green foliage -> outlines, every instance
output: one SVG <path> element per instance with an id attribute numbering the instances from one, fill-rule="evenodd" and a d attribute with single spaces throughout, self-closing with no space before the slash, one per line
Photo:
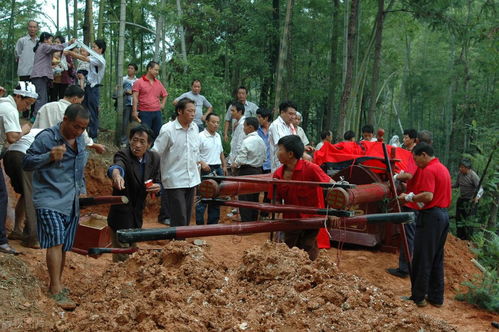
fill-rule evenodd
<path id="1" fill-rule="evenodd" d="M 468 288 L 468 292 L 464 294 L 457 294 L 456 299 L 470 303 L 493 312 L 499 312 L 499 280 L 498 276 L 499 260 L 499 237 L 493 232 L 486 231 L 487 237 L 482 233 L 476 235 L 473 239 L 476 246 L 473 250 L 477 256 L 480 263 L 486 270 L 483 275 L 470 282 L 465 282 L 462 284 Z"/>

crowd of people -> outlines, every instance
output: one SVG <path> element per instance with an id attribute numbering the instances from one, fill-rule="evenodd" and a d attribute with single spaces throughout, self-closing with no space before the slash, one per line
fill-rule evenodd
<path id="1" fill-rule="evenodd" d="M 138 65 L 130 63 L 123 81 L 124 114 L 123 129 L 128 135 L 121 137 L 121 146 L 107 172 L 113 187 L 113 195 L 123 195 L 129 197 L 129 203 L 110 207 L 108 217 L 113 247 L 128 247 L 136 244 L 122 243 L 117 239 L 117 230 L 142 227 L 145 203 L 147 195 L 161 195 L 161 209 L 158 222 L 172 226 L 189 226 L 194 205 L 196 225 L 209 224 L 219 223 L 220 207 L 199 202 L 195 204 L 196 189 L 203 175 L 232 175 L 239 176 L 269 173 L 276 179 L 324 182 L 335 182 L 312 161 L 314 152 L 333 142 L 332 130 L 324 130 L 320 136 L 320 143 L 313 147 L 301 125 L 302 117 L 295 103 L 288 101 L 280 103 L 277 118 L 273 119 L 272 111 L 247 100 L 248 90 L 243 86 L 238 87 L 223 119 L 215 112 L 211 103 L 201 93 L 201 80 L 192 80 L 191 90 L 174 99 L 175 113 L 167 123 L 161 113 L 166 104 L 168 92 L 158 79 L 159 64 L 151 60 L 147 65 L 145 74 L 137 79 Z M 15 51 L 18 58 L 19 83 L 11 95 L 0 99 L 0 138 L 3 148 L 3 167 L 20 198 L 16 204 L 14 229 L 7 238 L 5 226 L 8 194 L 2 171 L 0 169 L 0 252 L 14 254 L 18 252 L 8 244 L 8 239 L 20 239 L 26 247 L 46 249 L 50 294 L 61 307 L 70 310 L 75 306 L 61 280 L 66 251 L 71 250 L 79 218 L 79 195 L 85 193 L 84 170 L 90 148 L 101 154 L 106 147 L 97 143 L 99 92 L 105 69 L 105 41 L 95 40 L 92 51 L 73 40 L 66 44 L 63 38 L 44 33 L 36 40 L 38 24 L 31 20 L 28 24 L 28 35 L 19 39 Z M 430 303 L 436 306 L 443 305 L 443 250 L 449 226 L 447 210 L 451 202 L 451 180 L 447 168 L 436 159 L 430 132 L 410 129 L 403 132 L 403 148 L 412 151 L 414 162 L 403 172 L 394 175 L 395 180 L 407 183 L 407 190 L 397 198 L 403 203 L 403 210 L 417 214 L 417 223 L 405 225 L 410 256 L 400 255 L 399 266 L 388 270 L 391 275 L 412 278 L 412 296 L 407 298 L 420 306 Z M 458 204 L 459 221 L 468 215 L 470 200 L 478 200 L 482 194 L 475 195 L 479 180 L 468 161 L 462 161 L 455 187 L 460 187 L 461 195 Z M 309 187 L 293 190 L 282 184 L 273 195 L 283 204 L 325 207 L 323 193 L 320 188 Z M 283 239 L 290 247 L 296 246 L 306 251 L 312 261 L 317 257 L 319 248 L 329 248 L 329 237 L 316 231 L 285 232 Z M 255 209 L 241 208 L 239 212 L 241 222 L 258 220 L 264 216 Z M 362 141 L 376 141 L 373 125 L 366 125 L 361 129 Z M 258 202 L 259 194 L 239 195 L 239 200 Z M 350 130 L 343 134 L 344 142 L 356 142 L 356 134 Z M 459 224 L 458 237 L 469 238 L 471 230 Z M 299 218 L 308 216 L 297 211 L 285 214 L 284 218 Z M 19 113 L 30 111 L 31 122 L 20 119 Z M 226 158 L 223 141 L 230 144 L 230 152 Z M 54 90 L 54 100 L 47 102 L 50 89 Z M 127 258 L 116 254 L 112 260 L 119 261 Z M 139 123 L 126 131 L 133 120 Z M 223 137 L 218 133 L 223 120 Z M 6 92 L 0 86 L 0 95 Z"/>

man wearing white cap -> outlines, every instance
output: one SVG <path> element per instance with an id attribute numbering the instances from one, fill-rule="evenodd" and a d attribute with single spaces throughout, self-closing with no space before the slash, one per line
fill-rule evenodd
<path id="1" fill-rule="evenodd" d="M 8 96 L 4 98 L 0 98 L 0 148 L 2 151 L 6 143 L 12 144 L 19 140 L 22 136 L 30 131 L 29 125 L 21 127 L 19 120 L 19 113 L 28 110 L 38 97 L 35 86 L 29 82 L 20 81 L 16 87 L 12 96 Z M 17 254 L 16 250 L 9 246 L 6 234 L 5 225 L 8 199 L 8 195 L 2 169 L 0 164 L 0 253 Z"/>

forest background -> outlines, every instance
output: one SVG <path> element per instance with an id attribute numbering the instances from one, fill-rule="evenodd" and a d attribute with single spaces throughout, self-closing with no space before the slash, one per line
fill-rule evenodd
<path id="1" fill-rule="evenodd" d="M 368 123 L 386 130 L 386 140 L 395 134 L 402 138 L 403 128 L 426 129 L 433 132 L 437 157 L 455 174 L 460 159 L 464 156 L 471 158 L 480 177 L 489 158 L 497 146 L 498 116 L 497 70 L 498 66 L 498 32 L 496 4 L 493 0 L 266 0 L 127 0 L 51 0 L 54 10 L 47 12 L 38 0 L 0 0 L 0 57 L 1 61 L 0 82 L 10 92 L 17 79 L 13 48 L 17 39 L 26 34 L 26 23 L 31 18 L 40 22 L 40 30 L 77 38 L 88 44 L 96 38 L 106 39 L 108 46 L 105 56 L 107 63 L 104 85 L 101 91 L 101 126 L 112 131 L 120 121 L 112 97 L 120 78 L 126 74 L 126 65 L 131 62 L 139 65 L 139 74 L 144 73 L 147 62 L 154 59 L 161 63 L 160 78 L 170 95 L 164 114 L 166 120 L 173 111 L 172 99 L 189 89 L 192 79 L 202 80 L 202 92 L 213 105 L 216 113 L 224 114 L 235 88 L 244 84 L 249 90 L 248 99 L 263 107 L 274 109 L 283 100 L 294 100 L 303 116 L 303 127 L 312 142 L 319 143 L 321 130 L 331 129 L 338 140 L 349 128 L 359 134 L 361 126 Z M 485 225 L 495 234 L 499 192 L 497 186 L 499 176 L 495 154 L 484 180 L 486 190 L 475 225 L 479 228 Z M 124 38 L 120 48 L 120 27 Z"/>

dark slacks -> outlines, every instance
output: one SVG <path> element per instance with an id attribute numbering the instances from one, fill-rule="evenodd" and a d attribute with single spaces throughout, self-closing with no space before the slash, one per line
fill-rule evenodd
<path id="1" fill-rule="evenodd" d="M 217 205 L 204 203 L 200 201 L 196 206 L 196 225 L 204 225 L 204 216 L 206 208 L 208 208 L 208 217 L 207 224 L 217 224 L 219 220 L 220 212 L 220 207 Z M 206 172 L 201 169 L 201 176 L 207 175 L 214 172 L 217 176 L 223 176 L 223 168 L 219 165 L 210 165 L 210 172 Z"/>
<path id="2" fill-rule="evenodd" d="M 239 211 L 240 211 L 241 221 L 245 222 L 248 221 L 257 221 L 258 217 L 258 210 L 245 208 L 240 208 Z M 262 167 L 251 167 L 253 166 L 242 165 L 237 172 L 238 176 L 250 175 L 261 174 L 262 172 Z M 246 201 L 259 202 L 259 193 L 254 194 L 250 194 L 240 195 L 238 197 L 240 201 Z"/>
<path id="3" fill-rule="evenodd" d="M 456 233 L 457 237 L 463 240 L 470 240 L 473 233 L 473 227 L 465 225 L 466 219 L 474 214 L 473 203 L 470 199 L 463 198 L 459 197 L 456 203 L 456 218 L 455 216 L 456 224 Z"/>
<path id="4" fill-rule="evenodd" d="M 430 208 L 419 212 L 417 219 L 414 243 L 414 253 L 411 278 L 411 299 L 416 302 L 422 301 L 427 294 L 430 302 L 436 304 L 443 304 L 444 298 L 444 248 L 449 226 L 449 219 L 447 210 L 440 208 Z"/>
<path id="5" fill-rule="evenodd" d="M 193 203 L 196 186 L 191 188 L 166 189 L 167 194 L 167 198 L 169 207 L 171 207 L 170 212 L 171 221 L 170 225 L 173 227 L 178 226 L 185 226 L 189 225 Z"/>
<path id="6" fill-rule="evenodd" d="M 122 132 L 120 143 L 123 144 L 127 144 L 128 146 L 129 140 L 129 132 L 128 127 L 131 121 L 131 119 L 132 105 L 125 105 L 123 109 L 122 128 L 121 134 Z"/>
<path id="7" fill-rule="evenodd" d="M 36 115 L 39 109 L 48 102 L 48 85 L 49 81 L 48 77 L 37 77 L 35 78 L 31 78 L 31 81 L 35 86 L 38 97 L 35 103 L 33 112 L 32 117 L 36 117 Z"/>
<path id="8" fill-rule="evenodd" d="M 284 232 L 284 241 L 288 246 L 289 248 L 296 247 L 306 251 L 308 254 L 311 261 L 315 260 L 317 258 L 319 250 L 317 244 L 317 235 L 320 230 L 302 230 L 296 231 Z"/>
<path id="9" fill-rule="evenodd" d="M 99 90 L 100 86 L 98 85 L 91 87 L 88 84 L 85 88 L 85 96 L 82 104 L 87 108 L 90 113 L 90 119 L 89 124 L 87 130 L 88 134 L 91 138 L 96 139 L 98 135 L 99 123 L 99 108 L 100 92 Z"/>
<path id="10" fill-rule="evenodd" d="M 405 230 L 407 241 L 409 251 L 412 256 L 414 245 L 414 240 L 416 225 L 414 222 L 409 224 L 403 224 Z M 404 252 L 403 243 L 403 239 L 401 238 L 399 257 L 399 269 L 405 273 L 409 274 L 409 264 Z M 402 207 L 402 212 L 412 212 L 416 213 L 416 217 L 418 211 L 405 206 Z"/>
<path id="11" fill-rule="evenodd" d="M 3 169 L 0 163 L 0 245 L 8 243 L 6 231 L 5 227 L 7 214 L 8 200 L 8 194 L 3 173 Z"/>
<path id="12" fill-rule="evenodd" d="M 162 124 L 162 117 L 161 112 L 160 110 L 156 111 L 140 111 L 139 109 L 139 118 L 141 119 L 142 123 L 143 124 L 147 125 L 153 132 L 153 138 L 155 139 L 159 134 Z"/>

